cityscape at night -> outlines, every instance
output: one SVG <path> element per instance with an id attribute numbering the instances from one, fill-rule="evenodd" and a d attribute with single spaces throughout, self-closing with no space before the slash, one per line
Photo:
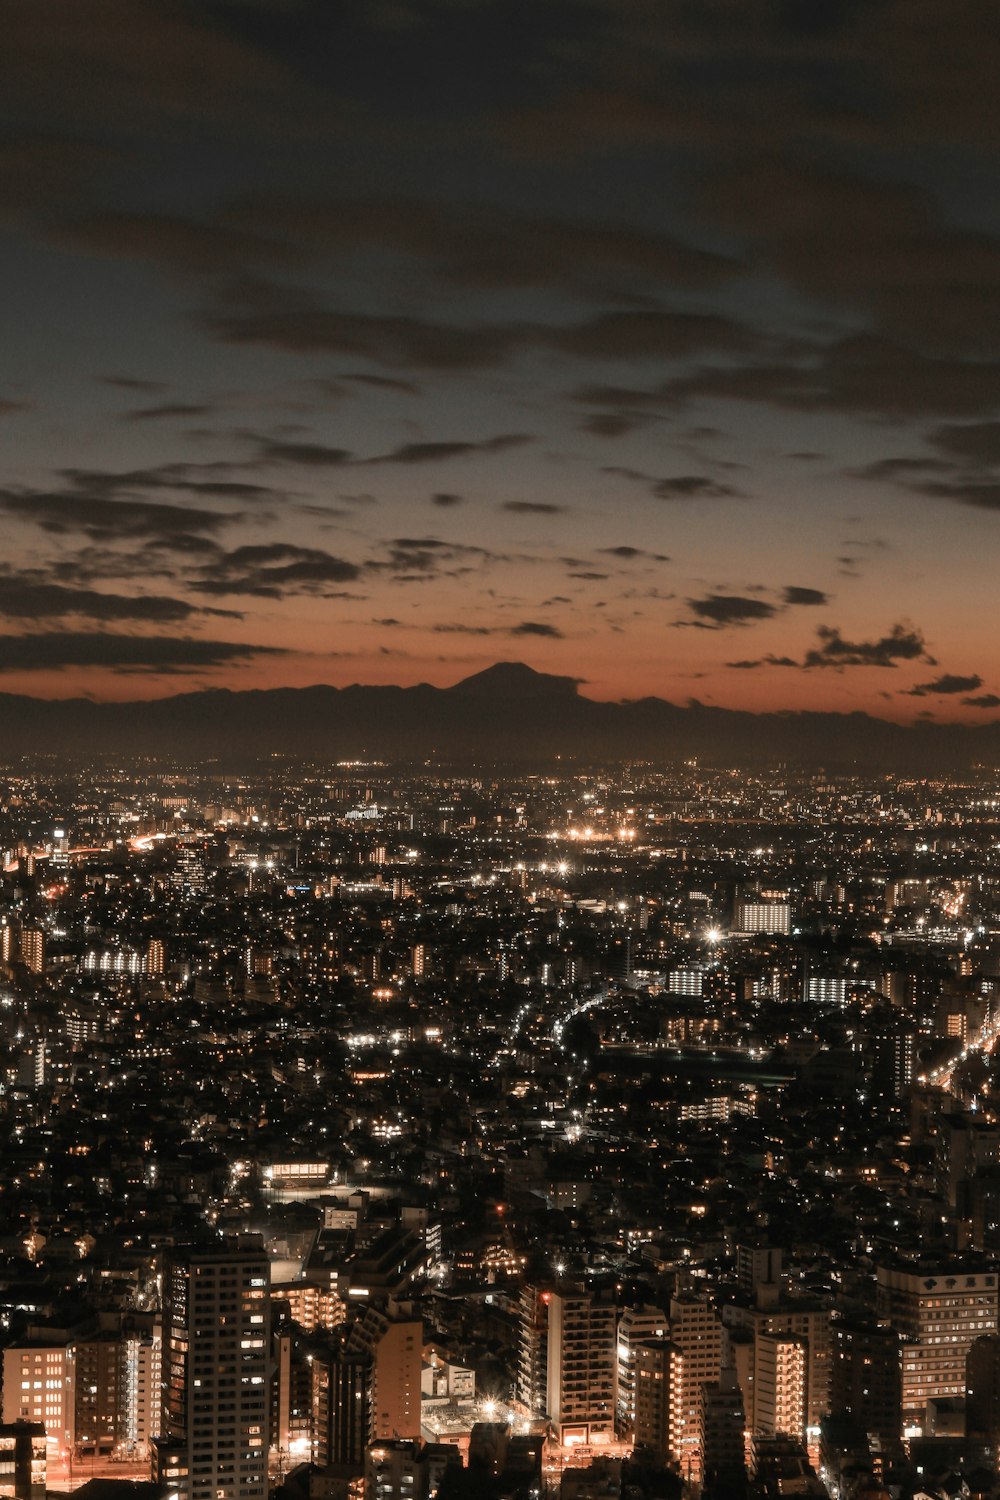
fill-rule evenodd
<path id="1" fill-rule="evenodd" d="M 1000 492 L 1000 10 L 994 0 L 0 0 L 0 1500 L 1000 1500 L 1000 633 L 993 628 Z"/>
<path id="2" fill-rule="evenodd" d="M 1000 1425 L 1000 1056 L 1000 774 L 982 770 L 961 780 L 641 763 L 491 773 L 384 764 L 272 761 L 251 774 L 204 766 L 38 760 L 2 775 L 1 1311 L 4 1442 L 26 1434 L 34 1466 L 30 1491 L 157 1482 L 163 1495 L 319 1497 L 734 1495 L 938 1496 L 994 1495 Z"/>

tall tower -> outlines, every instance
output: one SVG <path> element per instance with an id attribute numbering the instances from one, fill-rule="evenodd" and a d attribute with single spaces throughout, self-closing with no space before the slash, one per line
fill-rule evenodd
<path id="1" fill-rule="evenodd" d="M 613 1303 L 579 1289 L 552 1291 L 549 1307 L 547 1363 L 547 1408 L 562 1444 L 608 1440 L 614 1436 L 617 1372 L 617 1312 Z"/>
<path id="2" fill-rule="evenodd" d="M 185 1500 L 266 1500 L 268 1489 L 269 1344 L 270 1340 L 269 1263 L 259 1235 L 239 1235 L 226 1238 L 217 1248 L 177 1248 L 166 1257 L 163 1273 L 163 1332 L 160 1433 L 154 1444 L 153 1477 Z"/>

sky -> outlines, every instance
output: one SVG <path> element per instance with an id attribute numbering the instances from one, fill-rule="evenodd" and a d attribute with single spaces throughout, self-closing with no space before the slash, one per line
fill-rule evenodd
<path id="1" fill-rule="evenodd" d="M 865 711 L 896 720 L 990 721 L 1000 708 L 1000 633 L 992 628 L 1000 522 L 1000 14 L 989 0 L 156 0 L 0 0 L 0 537 L 0 691 L 45 697 L 150 698 L 207 687 L 453 683 L 501 659 L 572 677 L 595 699 L 658 697 L 743 709 Z"/>

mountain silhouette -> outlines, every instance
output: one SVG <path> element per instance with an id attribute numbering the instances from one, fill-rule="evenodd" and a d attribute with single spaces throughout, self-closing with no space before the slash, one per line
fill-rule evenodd
<path id="1" fill-rule="evenodd" d="M 756 713 L 708 707 L 697 702 L 681 707 L 654 697 L 616 703 L 598 702 L 581 695 L 577 678 L 539 673 L 521 662 L 500 662 L 447 688 L 355 685 L 342 689 L 326 686 L 241 691 L 211 690 L 148 701 L 109 703 L 0 695 L 0 759 L 38 754 L 130 757 L 136 755 L 243 763 L 274 753 L 328 760 L 347 759 L 508 762 L 527 766 L 554 760 L 670 762 L 695 757 L 708 764 L 729 765 L 774 763 L 888 769 L 918 774 L 1000 764 L 1000 720 L 973 727 L 925 722 L 905 727 L 861 713 Z"/>

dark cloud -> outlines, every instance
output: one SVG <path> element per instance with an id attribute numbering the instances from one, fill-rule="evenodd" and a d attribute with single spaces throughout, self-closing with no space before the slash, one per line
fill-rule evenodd
<path id="1" fill-rule="evenodd" d="M 615 438 L 624 436 L 636 430 L 643 425 L 645 418 L 634 414 L 619 412 L 596 412 L 583 419 L 579 425 L 579 430 L 598 437 Z"/>
<path id="2" fill-rule="evenodd" d="M 339 467 L 351 461 L 351 454 L 345 449 L 320 444 L 288 441 L 265 441 L 260 444 L 260 457 L 266 462 L 302 465 L 308 467 Z"/>
<path id="3" fill-rule="evenodd" d="M 800 664 L 788 656 L 780 656 L 770 653 L 759 659 L 739 660 L 724 663 L 727 668 L 742 670 L 753 670 L 768 666 L 774 666 L 788 668 L 798 668 Z"/>
<path id="4" fill-rule="evenodd" d="M 164 382 L 123 375 L 104 375 L 97 377 L 100 383 L 116 389 L 134 393 L 153 394 L 167 390 L 167 386 Z"/>
<path id="5" fill-rule="evenodd" d="M 484 440 L 418 442 L 405 444 L 386 454 L 360 461 L 368 464 L 385 463 L 416 464 L 441 461 L 464 457 L 474 454 L 501 452 L 514 447 L 522 446 L 534 440 L 529 434 L 501 434 Z"/>
<path id="6" fill-rule="evenodd" d="M 121 420 L 134 423 L 180 418 L 192 418 L 211 414 L 214 408 L 207 404 L 164 403 L 157 405 L 132 409 L 122 414 Z"/>
<path id="7" fill-rule="evenodd" d="M 601 549 L 603 554 L 614 556 L 626 561 L 638 559 L 646 559 L 658 562 L 671 562 L 670 556 L 647 551 L 641 548 L 625 544 L 621 544 L 613 547 Z"/>
<path id="8" fill-rule="evenodd" d="M 918 484 L 910 486 L 915 492 L 932 498 L 945 500 L 982 510 L 995 511 L 1000 510 L 1000 479 L 994 480 L 990 479 Z"/>
<path id="9" fill-rule="evenodd" d="M 396 377 L 389 377 L 375 374 L 357 373 L 343 374 L 342 379 L 380 390 L 392 391 L 401 394 L 416 396 L 421 394 L 420 387 L 416 383 Z"/>
<path id="10" fill-rule="evenodd" d="M 285 654 L 271 646 L 193 638 L 54 631 L 37 634 L 0 636 L 0 672 L 51 671 L 74 667 L 103 667 L 121 671 L 167 672 L 198 667 L 213 667 L 266 655 Z"/>
<path id="11" fill-rule="evenodd" d="M 95 590 L 48 582 L 37 576 L 15 574 L 3 569 L 0 573 L 0 616 L 12 619 L 58 619 L 70 616 L 80 616 L 99 621 L 131 620 L 162 623 L 182 622 L 201 613 L 240 619 L 237 612 L 212 609 L 199 609 L 180 599 L 148 593 L 134 596 L 105 593 Z"/>
<path id="12" fill-rule="evenodd" d="M 819 606 L 829 602 L 829 595 L 817 589 L 800 586 L 786 586 L 783 591 L 783 600 L 786 604 L 796 606 Z"/>
<path id="13" fill-rule="evenodd" d="M 465 503 L 464 497 L 455 493 L 445 492 L 437 492 L 431 496 L 431 503 L 440 508 L 453 508 Z"/>
<path id="14" fill-rule="evenodd" d="M 127 128 L 128 138 L 137 139 L 148 129 L 160 142 L 186 142 L 204 149 L 206 127 L 224 125 L 225 134 L 257 139 L 263 125 L 291 133 L 294 103 L 316 112 L 312 124 L 324 107 L 320 94 L 223 24 L 210 8 L 150 7 L 132 0 L 93 0 L 85 16 L 73 5 L 60 10 L 52 26 L 39 28 L 33 6 L 21 4 L 9 5 L 4 18 L 5 41 L 17 63 L 5 76 L 5 108 L 9 119 L 40 117 L 55 137 L 63 129 L 100 137 Z"/>
<path id="15" fill-rule="evenodd" d="M 681 475 L 656 480 L 652 486 L 652 492 L 656 497 L 664 499 L 718 499 L 742 497 L 742 492 L 730 486 L 719 483 L 707 476 L 699 475 Z"/>
<path id="16" fill-rule="evenodd" d="M 228 477 L 243 469 L 243 465 L 221 460 L 202 464 L 170 463 L 144 469 L 117 471 L 79 469 L 73 468 L 62 471 L 65 478 L 78 490 L 92 496 L 114 496 L 124 493 L 134 495 L 146 491 L 169 491 L 194 495 L 205 498 L 237 499 L 247 501 L 282 501 L 286 496 L 270 487 Z"/>
<path id="17" fill-rule="evenodd" d="M 458 371 L 495 366 L 505 360 L 519 342 L 516 330 L 510 326 L 481 324 L 461 326 L 403 314 L 360 313 L 331 309 L 304 292 L 258 283 L 239 282 L 202 314 L 202 323 L 216 339 L 239 346 L 260 345 L 298 354 L 336 353 L 363 356 L 387 368 Z"/>
<path id="18" fill-rule="evenodd" d="M 993 404 L 1000 379 L 1000 363 L 989 359 L 927 354 L 905 344 L 867 334 L 856 334 L 827 345 L 803 345 L 782 362 L 711 366 L 667 379 L 658 390 L 664 400 L 727 399 L 801 411 L 832 411 L 890 419 L 943 414 L 974 414 Z"/>
<path id="19" fill-rule="evenodd" d="M 518 353 L 540 348 L 580 359 L 678 358 L 700 352 L 751 353 L 760 347 L 760 339 L 736 320 L 704 314 L 670 312 L 656 309 L 606 311 L 566 325 L 522 322 L 460 324 L 401 314 L 364 313 L 330 308 L 302 289 L 243 279 L 229 286 L 202 314 L 202 323 L 215 338 L 237 345 L 258 344 L 294 353 L 332 353 L 362 355 L 385 367 L 460 371 L 497 366 Z"/>
<path id="20" fill-rule="evenodd" d="M 907 695 L 920 697 L 930 695 L 953 695 L 973 692 L 983 685 L 983 679 L 975 674 L 965 676 L 953 674 L 944 674 L 931 681 L 915 685 Z"/>
<path id="21" fill-rule="evenodd" d="M 606 573 L 591 571 L 570 571 L 567 576 L 583 581 L 606 581 L 610 575 Z"/>
<path id="22" fill-rule="evenodd" d="M 284 543 L 265 545 L 245 545 L 219 555 L 201 569 L 190 586 L 197 591 L 214 595 L 242 595 L 276 599 L 295 594 L 327 596 L 331 585 L 355 582 L 363 572 L 358 565 L 319 549 L 302 547 Z"/>
<path id="23" fill-rule="evenodd" d="M 556 627 L 548 623 L 531 621 L 524 621 L 511 628 L 508 633 L 513 636 L 531 636 L 563 639 L 563 633 Z"/>
<path id="24" fill-rule="evenodd" d="M 82 533 L 92 540 L 118 541 L 138 538 L 171 546 L 178 545 L 184 537 L 193 533 L 213 533 L 243 518 L 238 513 L 225 513 L 187 506 L 142 500 L 113 499 L 90 495 L 82 490 L 78 493 L 0 492 L 0 510 L 53 534 Z"/>
<path id="25" fill-rule="evenodd" d="M 859 467 L 849 469 L 845 471 L 849 477 L 877 481 L 906 481 L 922 474 L 947 471 L 951 466 L 943 461 L 924 456 L 900 456 L 884 458 Z"/>
<path id="26" fill-rule="evenodd" d="M 965 705 L 981 709 L 992 709 L 1000 707 L 1000 696 L 991 693 L 981 695 L 963 698 L 961 702 Z"/>
<path id="27" fill-rule="evenodd" d="M 1000 240 L 945 224 L 931 194 L 910 184 L 875 179 L 862 169 L 853 174 L 791 159 L 769 159 L 740 164 L 706 176 L 701 203 L 714 222 L 745 236 L 750 255 L 799 289 L 824 300 L 866 311 L 873 326 L 890 338 L 911 338 L 917 330 L 922 347 L 951 355 L 961 350 L 981 352 L 991 346 L 986 330 L 995 326 L 1000 310 Z"/>
<path id="28" fill-rule="evenodd" d="M 934 665 L 934 659 L 927 653 L 923 634 L 918 630 L 896 623 L 888 634 L 875 641 L 853 642 L 845 639 L 837 628 L 822 626 L 816 631 L 821 646 L 808 650 L 802 664 L 804 668 L 823 667 L 845 668 L 853 666 L 868 667 L 895 668 L 899 661 L 922 660 Z"/>
<path id="29" fill-rule="evenodd" d="M 419 199 L 338 199 L 334 202 L 282 199 L 265 206 L 257 199 L 245 211 L 233 204 L 227 216 L 235 228 L 252 234 L 261 219 L 279 226 L 295 258 L 320 257 L 373 247 L 426 261 L 440 279 L 480 291 L 524 286 L 601 287 L 616 275 L 684 286 L 706 286 L 732 274 L 738 263 L 719 253 L 686 245 L 671 237 L 625 224 L 519 217 L 478 202 L 473 209 Z"/>
<path id="30" fill-rule="evenodd" d="M 761 599 L 730 595 L 712 594 L 698 599 L 690 599 L 686 602 L 699 622 L 707 622 L 709 628 L 725 628 L 729 626 L 741 626 L 768 619 L 775 615 L 776 607 Z"/>
<path id="31" fill-rule="evenodd" d="M 706 475 L 679 475 L 660 478 L 628 466 L 603 466 L 601 472 L 618 476 L 647 485 L 651 494 L 660 499 L 674 500 L 742 498 L 742 492 L 728 485 L 721 483 Z"/>
<path id="32" fill-rule="evenodd" d="M 948 455 L 949 459 L 971 464 L 992 467 L 1000 465 L 1000 421 L 982 421 L 969 423 L 944 425 L 929 434 L 928 439 L 935 448 Z"/>
<path id="33" fill-rule="evenodd" d="M 566 508 L 561 505 L 547 502 L 533 501 L 508 501 L 502 503 L 499 508 L 512 513 L 519 514 L 553 515 L 563 513 Z"/>
<path id="34" fill-rule="evenodd" d="M 252 266 L 284 266 L 296 258 L 287 243 L 252 230 L 237 229 L 220 222 L 202 222 L 159 214 L 113 212 L 72 219 L 48 230 L 50 238 L 78 247 L 125 259 L 150 262 L 183 275 L 231 273 Z"/>
<path id="35" fill-rule="evenodd" d="M 487 636 L 495 633 L 492 628 L 484 626 L 474 626 L 467 623 L 439 623 L 430 627 L 434 633 L 459 634 L 482 636 Z"/>

